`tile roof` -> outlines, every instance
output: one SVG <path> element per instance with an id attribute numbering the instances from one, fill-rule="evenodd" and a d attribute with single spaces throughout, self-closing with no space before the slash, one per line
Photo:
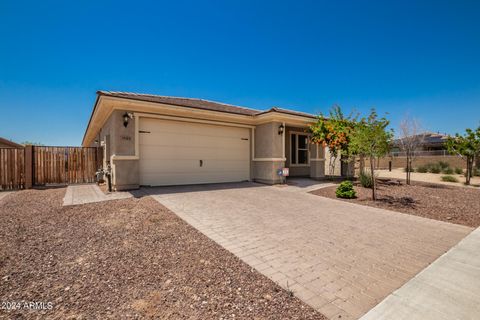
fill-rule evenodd
<path id="1" fill-rule="evenodd" d="M 23 148 L 24 146 L 20 144 L 14 142 L 10 140 L 0 137 L 0 145 L 4 145 L 9 147 L 12 148 Z"/>
<path id="2" fill-rule="evenodd" d="M 283 113 L 287 114 L 300 116 L 312 118 L 314 118 L 318 117 L 312 114 L 302 112 L 286 109 L 275 107 L 273 107 L 268 110 L 261 112 L 260 111 L 257 115 L 266 113 L 271 112 L 276 112 Z"/>
<path id="3" fill-rule="evenodd" d="M 199 109 L 216 111 L 236 114 L 252 116 L 260 112 L 258 110 L 226 104 L 202 99 L 165 96 L 124 92 L 98 91 L 97 94 L 99 95 L 122 98 L 143 101 L 161 103 L 172 105 L 181 106 Z"/>
<path id="4" fill-rule="evenodd" d="M 445 134 L 430 132 L 426 132 L 424 133 L 418 134 L 419 139 L 422 139 L 422 145 L 441 145 L 445 143 L 449 136 Z M 398 139 L 394 140 L 394 145 L 399 145 L 402 139 Z"/>
<path id="5" fill-rule="evenodd" d="M 317 117 L 311 114 L 275 107 L 269 109 L 265 111 L 262 111 L 218 102 L 201 99 L 166 96 L 133 93 L 127 92 L 97 91 L 98 95 L 143 101 L 161 103 L 178 106 L 207 110 L 223 112 L 243 115 L 252 116 L 258 115 L 270 112 L 276 112 L 312 118 Z"/>

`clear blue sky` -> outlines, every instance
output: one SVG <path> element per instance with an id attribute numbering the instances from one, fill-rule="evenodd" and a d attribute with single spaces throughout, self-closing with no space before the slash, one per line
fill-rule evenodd
<path id="1" fill-rule="evenodd" d="M 80 145 L 94 102 L 96 89 L 204 98 L 261 109 L 277 106 L 315 113 L 328 110 L 335 102 L 347 110 L 356 109 L 365 113 L 374 105 L 381 113 L 388 112 L 394 128 L 406 112 L 420 119 L 426 129 L 451 133 L 480 125 L 480 1 L 335 1 L 107 1 L 22 1 L 0 0 L 0 109 L 2 117 L 0 135 L 18 141 L 30 140 L 52 145 Z"/>

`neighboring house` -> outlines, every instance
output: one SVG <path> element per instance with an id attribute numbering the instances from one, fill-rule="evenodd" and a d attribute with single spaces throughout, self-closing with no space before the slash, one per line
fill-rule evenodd
<path id="1" fill-rule="evenodd" d="M 20 144 L 14 142 L 0 137 L 0 148 L 23 148 L 24 146 Z"/>
<path id="2" fill-rule="evenodd" d="M 418 139 L 422 140 L 422 142 L 418 147 L 417 151 L 446 151 L 445 143 L 448 139 L 448 135 L 444 134 L 430 132 L 426 132 L 418 135 Z M 392 152 L 397 152 L 401 151 L 401 139 L 397 139 L 393 141 Z"/>
<path id="3" fill-rule="evenodd" d="M 446 148 L 445 143 L 448 139 L 448 135 L 444 134 L 430 132 L 426 132 L 418 135 L 418 139 L 422 141 L 415 151 L 415 156 L 413 162 L 414 168 L 430 164 L 437 163 L 440 161 L 447 163 L 452 167 L 465 168 L 466 164 L 465 160 L 459 156 L 450 154 Z M 393 141 L 390 155 L 383 158 L 377 159 L 376 164 L 377 168 L 383 169 L 392 168 L 406 168 L 406 156 L 405 151 L 401 150 L 401 139 L 397 139 Z"/>
<path id="4" fill-rule="evenodd" d="M 104 168 L 110 163 L 112 170 L 112 182 L 115 190 L 137 189 L 140 185 L 154 186 L 249 181 L 256 181 L 268 184 L 280 183 L 282 179 L 278 174 L 278 170 L 288 166 L 291 176 L 302 176 L 314 178 L 323 178 L 325 173 L 325 160 L 323 147 L 308 143 L 307 126 L 315 121 L 315 115 L 277 108 L 261 111 L 206 100 L 117 92 L 98 91 L 96 101 L 82 142 L 82 146 L 104 146 Z"/>

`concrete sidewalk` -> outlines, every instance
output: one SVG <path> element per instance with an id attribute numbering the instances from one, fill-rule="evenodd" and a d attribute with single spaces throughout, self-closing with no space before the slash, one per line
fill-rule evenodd
<path id="1" fill-rule="evenodd" d="M 128 192 L 115 192 L 106 194 L 95 184 L 86 184 L 82 185 L 72 185 L 68 186 L 63 200 L 63 205 L 75 205 L 96 202 L 107 201 L 112 200 L 123 199 L 132 197 L 132 194 Z"/>
<path id="2" fill-rule="evenodd" d="M 3 191 L 1 192 L 0 193 L 0 201 L 10 194 L 14 192 L 7 191 Z"/>
<path id="3" fill-rule="evenodd" d="M 393 320 L 419 320 L 480 319 L 480 228 L 478 228 L 408 282 L 390 295 L 360 319 L 365 320 L 388 319 Z"/>

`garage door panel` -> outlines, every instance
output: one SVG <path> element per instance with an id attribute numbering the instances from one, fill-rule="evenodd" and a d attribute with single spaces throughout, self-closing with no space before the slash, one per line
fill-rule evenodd
<path id="1" fill-rule="evenodd" d="M 210 174 L 212 175 L 207 176 L 200 174 L 189 174 L 182 172 L 174 172 L 176 173 L 153 174 L 149 175 L 146 179 L 143 184 L 153 186 L 158 185 L 158 181 L 162 181 L 162 185 L 173 185 L 192 184 L 192 181 L 199 181 L 193 184 L 213 183 L 232 182 L 232 178 L 235 181 L 242 181 L 244 173 L 242 172 L 233 173 L 227 177 L 220 172 Z"/>
<path id="2" fill-rule="evenodd" d="M 249 153 L 245 154 L 244 150 L 239 148 L 235 149 L 225 149 L 197 147 L 193 148 L 184 147 L 162 146 L 161 148 L 162 152 L 158 152 L 158 147 L 153 146 L 142 147 L 142 158 L 146 160 L 171 160 L 190 159 L 201 160 L 214 159 L 233 160 L 237 159 L 244 160 L 249 160 Z"/>
<path id="3" fill-rule="evenodd" d="M 145 185 L 169 185 L 242 181 L 250 179 L 250 134 L 249 129 L 235 127 L 154 119 L 140 118 L 140 130 L 145 132 L 140 134 L 140 184 Z M 204 161 L 200 167 L 200 160 Z"/>
<path id="4" fill-rule="evenodd" d="M 142 134 L 143 145 L 160 146 L 165 146 L 172 145 L 172 141 L 175 141 L 175 146 L 201 147 L 220 146 L 227 149 L 234 149 L 250 142 L 241 139 L 248 139 L 248 136 L 231 137 L 215 136 L 188 134 L 170 134 L 156 133 L 150 132 L 152 133 Z"/>
<path id="5" fill-rule="evenodd" d="M 194 123 L 181 121 L 176 121 L 153 119 L 143 118 L 140 126 L 140 130 L 148 131 L 154 133 L 177 133 L 188 132 L 194 134 L 200 134 L 216 136 L 222 134 L 224 135 L 241 137 L 245 132 L 245 128 L 233 127 L 229 127 L 228 132 L 225 132 L 225 126 L 217 125 L 211 125 L 198 123 Z M 205 130 L 205 126 L 208 126 L 208 130 Z M 179 131 L 179 127 L 182 127 L 182 131 Z M 162 124 L 159 127 L 159 122 Z"/>
<path id="6" fill-rule="evenodd" d="M 199 160 L 187 159 L 175 159 L 175 161 L 165 161 L 160 168 L 155 162 L 149 162 L 142 166 L 142 173 L 154 173 L 185 172 L 185 168 L 189 168 L 188 172 L 195 174 L 210 174 L 217 171 L 227 173 L 231 171 L 244 171 L 249 169 L 248 164 L 245 164 L 245 161 L 235 160 L 228 161 L 210 160 L 204 160 L 201 168 L 199 164 Z"/>

